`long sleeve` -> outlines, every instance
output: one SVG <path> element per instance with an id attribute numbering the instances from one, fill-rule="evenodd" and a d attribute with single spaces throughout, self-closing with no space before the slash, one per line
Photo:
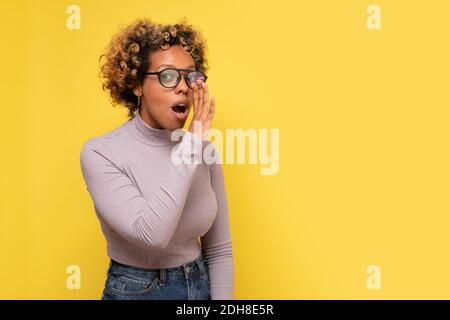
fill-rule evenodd
<path id="1" fill-rule="evenodd" d="M 213 163 L 210 167 L 211 184 L 216 196 L 218 212 L 215 221 L 210 229 L 201 239 L 204 254 L 209 268 L 211 281 L 210 285 L 211 289 L 211 300 L 233 300 L 234 282 L 234 274 L 232 249 L 232 245 L 230 233 L 228 204 L 223 169 L 221 163 Z"/>
<path id="2" fill-rule="evenodd" d="M 96 208 L 103 219 L 109 226 L 123 238 L 140 247 L 165 249 L 172 238 L 182 213 L 190 186 L 192 182 L 195 170 L 198 164 L 194 161 L 178 161 L 178 163 L 170 162 L 168 174 L 155 193 L 148 199 L 144 198 L 138 188 L 123 170 L 121 166 L 120 157 L 113 153 L 101 139 L 91 139 L 84 144 L 80 154 L 81 169 L 89 192 Z M 201 151 L 202 141 L 200 137 L 188 131 L 184 135 L 179 143 L 175 146 L 172 155 L 179 159 L 196 158 Z"/>

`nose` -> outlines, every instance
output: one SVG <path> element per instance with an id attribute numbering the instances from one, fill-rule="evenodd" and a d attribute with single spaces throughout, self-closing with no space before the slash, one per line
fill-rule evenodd
<path id="1" fill-rule="evenodd" d="M 179 82 L 175 89 L 176 93 L 182 92 L 186 94 L 188 93 L 189 89 L 188 84 L 187 86 L 187 81 L 188 81 L 185 75 L 186 74 L 181 74 L 181 78 L 182 77 Z"/>

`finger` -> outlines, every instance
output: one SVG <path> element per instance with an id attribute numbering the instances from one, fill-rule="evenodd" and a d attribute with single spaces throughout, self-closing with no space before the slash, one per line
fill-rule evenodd
<path id="1" fill-rule="evenodd" d="M 215 97 L 211 97 L 211 102 L 207 118 L 206 117 L 206 121 L 212 121 L 213 118 L 215 114 Z"/>
<path id="2" fill-rule="evenodd" d="M 203 84 L 201 80 L 198 80 L 199 95 L 198 104 L 198 108 L 199 112 L 198 119 L 202 120 L 204 110 L 203 103 L 204 93 Z"/>
<path id="3" fill-rule="evenodd" d="M 194 82 L 192 86 L 193 92 L 193 108 L 194 110 L 193 119 L 197 119 L 198 118 L 199 110 L 199 106 L 198 102 L 199 98 L 198 85 Z"/>
<path id="4" fill-rule="evenodd" d="M 207 84 L 205 83 L 203 83 L 204 87 L 204 112 L 202 115 L 204 120 L 208 117 L 210 106 L 209 94 L 209 90 Z"/>

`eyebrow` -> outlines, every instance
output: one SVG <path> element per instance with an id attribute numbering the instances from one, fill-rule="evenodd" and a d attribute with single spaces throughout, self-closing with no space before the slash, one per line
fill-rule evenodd
<path id="1" fill-rule="evenodd" d="M 156 69 L 158 70 L 162 68 L 160 67 L 167 67 L 178 68 L 174 65 L 170 64 L 162 64 Z M 195 69 L 195 65 L 191 65 L 186 69 Z"/>

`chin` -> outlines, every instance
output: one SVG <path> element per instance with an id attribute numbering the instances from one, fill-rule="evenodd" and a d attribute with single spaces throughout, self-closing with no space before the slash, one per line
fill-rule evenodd
<path id="1" fill-rule="evenodd" d="M 166 126 L 164 127 L 168 130 L 173 131 L 177 129 L 183 128 L 184 127 L 185 121 L 181 122 L 179 122 L 173 123 L 175 122 L 170 123 Z"/>

